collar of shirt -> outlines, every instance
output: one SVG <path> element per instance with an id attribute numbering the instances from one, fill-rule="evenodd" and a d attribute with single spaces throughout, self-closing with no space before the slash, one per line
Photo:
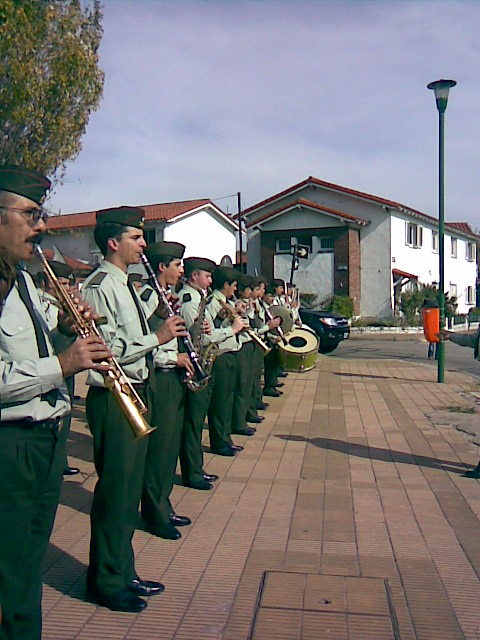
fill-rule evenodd
<path id="1" fill-rule="evenodd" d="M 107 260 L 104 259 L 101 263 L 99 267 L 101 270 L 105 271 L 112 276 L 120 281 L 125 285 L 127 285 L 128 279 L 128 275 L 124 272 L 118 267 Z"/>
<path id="2" fill-rule="evenodd" d="M 227 302 L 226 296 L 220 291 L 218 290 L 214 290 L 213 295 L 218 299 L 224 302 Z"/>

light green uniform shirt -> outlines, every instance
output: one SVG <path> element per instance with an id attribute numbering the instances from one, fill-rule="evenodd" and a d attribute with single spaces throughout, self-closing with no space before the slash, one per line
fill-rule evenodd
<path id="1" fill-rule="evenodd" d="M 229 320 L 225 319 L 218 328 L 218 335 L 219 341 L 216 343 L 218 346 L 217 356 L 230 352 L 236 352 L 242 347 L 236 337 L 241 334 L 235 335 Z M 222 311 L 222 307 L 219 300 L 228 304 L 225 295 L 218 290 L 214 290 L 212 298 L 206 308 L 206 319 L 208 319 L 212 327 L 212 333 L 216 328 L 215 321 L 220 311 Z"/>
<path id="2" fill-rule="evenodd" d="M 148 378 L 148 370 L 145 355 L 159 346 L 157 337 L 153 332 L 143 336 L 142 326 L 137 308 L 127 285 L 128 278 L 126 273 L 108 261 L 103 260 L 98 269 L 86 279 L 82 288 L 82 294 L 85 300 L 94 308 L 98 315 L 104 316 L 106 322 L 98 327 L 99 331 L 104 339 L 106 344 L 116 358 L 130 382 L 135 383 L 141 383 Z M 90 370 L 87 379 L 87 384 L 94 386 L 104 386 L 104 379 L 102 373 Z"/>
<path id="3" fill-rule="evenodd" d="M 36 288 L 28 272 L 23 272 L 32 301 L 45 335 L 49 356 L 40 359 L 33 322 L 27 309 L 20 297 L 16 282 L 7 299 L 0 320 L 0 400 L 2 421 L 27 420 L 40 421 L 62 417 L 70 410 L 70 403 L 59 360 L 55 353 L 54 345 L 62 343 L 57 331 L 49 331 L 41 302 Z M 60 391 L 55 406 L 51 406 L 46 400 L 42 400 L 41 396 L 56 388 Z"/>
<path id="4" fill-rule="evenodd" d="M 191 332 L 194 324 L 198 317 L 202 298 L 201 293 L 186 283 L 179 293 L 180 304 L 181 302 L 180 314 L 185 320 L 189 332 Z M 216 328 L 210 316 L 207 312 L 208 302 L 205 308 L 205 319 L 209 321 L 211 328 L 211 334 L 203 334 L 202 345 L 214 344 L 218 344 L 229 338 L 234 336 L 233 329 L 229 323 L 225 323 L 225 326 Z"/>

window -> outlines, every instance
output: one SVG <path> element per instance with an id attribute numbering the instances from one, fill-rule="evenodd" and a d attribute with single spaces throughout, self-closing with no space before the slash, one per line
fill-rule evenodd
<path id="1" fill-rule="evenodd" d="M 475 244 L 471 242 L 467 242 L 466 245 L 466 260 L 470 262 L 474 262 L 476 257 L 476 246 Z"/>
<path id="2" fill-rule="evenodd" d="M 466 289 L 466 304 L 474 305 L 475 303 L 475 291 L 473 286 L 468 286 Z"/>
<path id="3" fill-rule="evenodd" d="M 334 250 L 334 241 L 333 237 L 329 236 L 324 236 L 326 237 L 319 237 L 319 252 L 323 252 L 332 251 Z"/>
<path id="4" fill-rule="evenodd" d="M 156 242 L 156 229 L 154 228 L 147 229 L 143 229 L 144 234 L 144 238 L 147 244 L 151 244 Z"/>
<path id="5" fill-rule="evenodd" d="M 455 238 L 451 238 L 451 257 L 456 258 L 457 258 L 457 239 Z"/>
<path id="6" fill-rule="evenodd" d="M 432 251 L 436 253 L 440 252 L 439 251 L 439 233 L 436 231 L 432 231 Z"/>
<path id="7" fill-rule="evenodd" d="M 276 252 L 279 253 L 290 253 L 292 244 L 291 239 L 290 237 L 286 238 L 281 238 L 276 240 Z"/>
<path id="8" fill-rule="evenodd" d="M 450 288 L 449 286 L 450 295 L 453 296 L 457 297 L 457 285 L 453 283 L 450 282 Z"/>
<path id="9" fill-rule="evenodd" d="M 406 244 L 414 248 L 418 248 L 422 247 L 423 243 L 423 228 L 417 224 L 406 222 Z"/>

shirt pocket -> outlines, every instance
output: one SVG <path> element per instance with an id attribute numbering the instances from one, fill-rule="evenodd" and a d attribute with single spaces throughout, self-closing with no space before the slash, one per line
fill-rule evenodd
<path id="1" fill-rule="evenodd" d="M 0 340 L 4 350 L 8 355 L 3 356 L 4 360 L 13 361 L 38 358 L 38 346 L 30 317 L 26 318 L 24 315 L 5 310 L 1 318 L 0 327 Z"/>

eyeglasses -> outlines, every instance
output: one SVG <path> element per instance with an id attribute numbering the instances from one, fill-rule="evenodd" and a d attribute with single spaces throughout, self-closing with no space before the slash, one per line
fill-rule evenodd
<path id="1" fill-rule="evenodd" d="M 22 209 L 18 208 L 1 206 L 0 209 L 13 211 L 17 211 L 27 217 L 30 225 L 33 226 L 41 220 L 45 223 L 47 222 L 49 215 L 47 211 L 43 207 L 28 209 Z"/>

